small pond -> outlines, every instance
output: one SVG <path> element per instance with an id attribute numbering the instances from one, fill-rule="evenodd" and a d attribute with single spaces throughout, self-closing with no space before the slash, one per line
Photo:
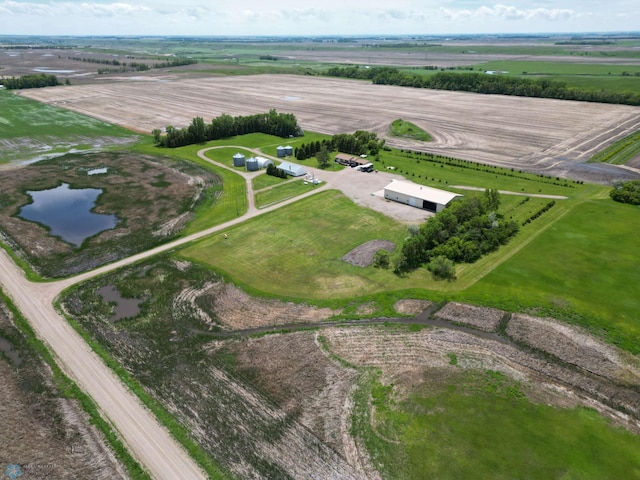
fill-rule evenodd
<path id="1" fill-rule="evenodd" d="M 146 299 L 132 298 L 133 299 L 123 298 L 117 288 L 113 285 L 106 285 L 97 290 L 98 294 L 102 297 L 105 303 L 115 302 L 114 312 L 110 319 L 113 322 L 126 318 L 131 318 L 137 316 L 140 311 L 140 304 Z"/>
<path id="2" fill-rule="evenodd" d="M 68 184 L 64 184 L 53 189 L 27 192 L 33 198 L 33 203 L 23 206 L 18 214 L 19 218 L 39 223 L 48 227 L 51 235 L 60 237 L 65 241 L 79 247 L 84 240 L 106 230 L 112 229 L 116 226 L 117 218 L 114 214 L 99 214 L 91 211 L 94 207 L 97 199 L 104 190 L 91 188 L 79 189 L 71 189 Z"/>

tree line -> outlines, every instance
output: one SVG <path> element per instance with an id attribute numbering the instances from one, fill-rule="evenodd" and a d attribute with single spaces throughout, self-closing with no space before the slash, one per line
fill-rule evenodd
<path id="1" fill-rule="evenodd" d="M 329 68 L 326 73 L 330 76 L 363 79 L 370 80 L 375 84 L 393 85 L 444 90 L 463 91 L 487 94 L 496 94 L 529 97 L 547 98 L 615 104 L 640 105 L 640 94 L 629 92 L 614 92 L 586 90 L 567 86 L 565 82 L 561 82 L 544 78 L 534 79 L 501 75 L 491 75 L 484 73 L 467 73 L 439 72 L 430 76 L 402 72 L 392 67 L 384 67 L 362 68 L 357 66 Z"/>
<path id="2" fill-rule="evenodd" d="M 370 132 L 359 130 L 351 134 L 339 134 L 333 135 L 331 139 L 301 144 L 295 151 L 295 157 L 299 160 L 303 160 L 314 156 L 324 148 L 330 151 L 337 151 L 353 155 L 376 155 L 383 148 L 385 141 L 378 139 L 377 134 Z"/>
<path id="3" fill-rule="evenodd" d="M 156 146 L 172 148 L 251 133 L 263 133 L 285 138 L 295 136 L 303 136 L 303 131 L 298 125 L 296 117 L 292 114 L 277 113 L 275 109 L 271 109 L 268 113 L 233 117 L 227 114 L 223 114 L 213 119 L 206 124 L 202 117 L 195 117 L 188 127 L 180 129 L 170 126 L 166 126 L 166 134 L 162 134 L 161 130 L 155 128 L 152 132 Z"/>
<path id="4" fill-rule="evenodd" d="M 0 82 L 6 89 L 21 89 L 38 88 L 61 85 L 58 79 L 55 75 L 47 74 L 31 74 L 29 75 L 25 75 L 18 77 L 1 77 Z"/>
<path id="5" fill-rule="evenodd" d="M 486 190 L 482 198 L 472 197 L 456 200 L 436 216 L 412 231 L 410 236 L 404 242 L 395 263 L 395 273 L 403 273 L 411 271 L 423 265 L 433 263 L 430 268 L 434 271 L 453 263 L 473 263 L 484 255 L 507 243 L 520 229 L 515 221 L 505 219 L 497 212 L 500 202 L 497 190 Z M 451 273 L 449 268 L 443 268 L 445 272 Z"/>
<path id="6" fill-rule="evenodd" d="M 147 71 L 152 68 L 154 69 L 163 68 L 175 67 L 194 64 L 198 63 L 197 60 L 186 58 L 176 58 L 163 62 L 149 64 L 141 62 L 122 62 L 116 59 L 104 59 L 80 57 L 67 57 L 71 60 L 120 67 L 119 69 L 103 68 L 98 70 L 99 75 L 107 73 L 132 71 L 137 72 Z"/>

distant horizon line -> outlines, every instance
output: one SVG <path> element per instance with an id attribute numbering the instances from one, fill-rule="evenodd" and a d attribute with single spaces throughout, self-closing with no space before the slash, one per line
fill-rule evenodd
<path id="1" fill-rule="evenodd" d="M 578 31 L 511 33 L 507 32 L 481 33 L 437 33 L 432 34 L 404 33 L 355 34 L 351 33 L 339 34 L 266 34 L 246 35 L 230 34 L 208 35 L 180 34 L 53 34 L 0 34 L 0 38 L 23 37 L 50 37 L 73 38 L 107 38 L 111 37 L 134 38 L 303 38 L 351 38 L 355 39 L 382 38 L 442 38 L 451 37 L 455 38 L 466 37 L 547 37 L 573 35 L 586 36 L 599 36 L 597 37 L 627 35 L 633 38 L 640 37 L 640 30 L 634 31 Z"/>

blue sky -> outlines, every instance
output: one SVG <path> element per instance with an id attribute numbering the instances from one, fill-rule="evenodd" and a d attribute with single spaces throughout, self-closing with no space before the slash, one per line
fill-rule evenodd
<path id="1" fill-rule="evenodd" d="M 479 0 L 324 0 L 320 1 L 294 0 L 121 0 L 0 0 L 0 34 L 102 35 L 320 35 L 501 33 L 589 32 L 640 31 L 640 0 L 568 0 L 564 1 L 544 0 L 533 1 L 507 0 L 501 3 Z"/>

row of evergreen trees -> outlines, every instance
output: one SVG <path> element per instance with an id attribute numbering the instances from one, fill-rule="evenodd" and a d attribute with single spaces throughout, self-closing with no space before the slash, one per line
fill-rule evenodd
<path id="1" fill-rule="evenodd" d="M 390 67 L 361 68 L 353 67 L 335 67 L 328 70 L 327 74 L 331 76 L 372 80 L 376 84 L 382 84 L 434 89 L 460 91 L 489 94 L 496 94 L 593 102 L 616 104 L 640 105 L 640 94 L 633 92 L 619 92 L 595 91 L 569 87 L 563 82 L 546 79 L 534 79 L 501 75 L 490 75 L 483 73 L 468 73 L 440 72 L 431 76 L 400 72 L 398 69 Z"/>
<path id="2" fill-rule="evenodd" d="M 18 77 L 1 77 L 0 82 L 6 89 L 19 89 L 38 88 L 61 85 L 58 79 L 55 75 L 47 74 L 31 74 L 29 75 L 25 75 Z"/>
<path id="3" fill-rule="evenodd" d="M 339 134 L 333 135 L 331 139 L 327 139 L 303 144 L 296 148 L 295 155 L 296 159 L 301 160 L 313 157 L 324 147 L 329 151 L 337 151 L 354 155 L 360 155 L 364 154 L 371 155 L 376 155 L 383 148 L 385 141 L 378 139 L 377 134 L 367 131 L 359 130 L 351 134 Z"/>
<path id="4" fill-rule="evenodd" d="M 277 113 L 275 109 L 271 109 L 268 113 L 233 117 L 227 114 L 212 119 L 210 123 L 205 123 L 202 117 L 195 117 L 187 128 L 179 129 L 168 125 L 164 136 L 159 129 L 152 130 L 156 146 L 172 148 L 251 133 L 264 133 L 285 138 L 303 135 L 303 131 L 298 125 L 296 117 L 292 114 Z"/>
<path id="5" fill-rule="evenodd" d="M 406 239 L 402 246 L 395 270 L 400 273 L 410 271 L 429 263 L 435 258 L 442 257 L 456 263 L 471 263 L 509 241 L 518 231 L 519 227 L 515 221 L 505 219 L 497 213 L 500 201 L 497 190 L 486 190 L 483 198 L 473 197 L 456 200 L 440 213 L 420 226 L 418 231 Z"/>

